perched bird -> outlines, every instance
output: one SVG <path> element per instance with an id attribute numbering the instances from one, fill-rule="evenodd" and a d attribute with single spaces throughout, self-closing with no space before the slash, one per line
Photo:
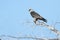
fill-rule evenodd
<path id="1" fill-rule="evenodd" d="M 31 9 L 29 9 L 29 11 L 31 15 L 34 19 L 34 23 L 36 24 L 36 21 L 41 20 L 47 23 L 47 20 L 38 14 L 38 13 Z"/>

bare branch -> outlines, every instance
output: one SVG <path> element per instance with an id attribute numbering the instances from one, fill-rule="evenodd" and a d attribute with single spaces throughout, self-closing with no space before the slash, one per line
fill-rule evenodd
<path id="1" fill-rule="evenodd" d="M 28 39 L 39 40 L 60 40 L 60 39 L 56 38 L 51 39 L 53 38 L 43 38 L 31 37 L 27 36 L 29 37 L 24 36 L 26 37 L 18 37 L 7 35 L 3 35 L 5 36 L 1 35 L 0 37 L 8 37 L 18 39 Z"/>
<path id="2" fill-rule="evenodd" d="M 58 35 L 60 35 L 60 31 L 59 31 L 52 26 L 45 24 L 47 23 L 42 22 L 40 23 L 36 23 L 36 25 L 39 25 L 47 28 L 52 31 Z"/>
<path id="3" fill-rule="evenodd" d="M 1 35 L 0 37 L 6 37 L 18 39 L 28 39 L 39 40 L 60 40 L 60 38 L 41 38 L 29 36 L 18 37 L 7 35 Z M 43 22 L 39 22 L 41 23 L 36 23 L 36 25 L 39 25 L 47 28 L 55 33 L 55 34 L 60 35 L 60 31 L 59 31 L 52 26 L 49 25 Z M 60 22 L 56 22 L 56 24 L 59 23 L 60 23 Z M 29 23 L 31 22 L 26 22 Z"/>

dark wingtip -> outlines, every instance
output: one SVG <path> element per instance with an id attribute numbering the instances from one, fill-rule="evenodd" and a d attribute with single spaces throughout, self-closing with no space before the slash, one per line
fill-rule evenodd
<path id="1" fill-rule="evenodd" d="M 43 18 L 43 21 L 47 23 L 47 20 Z"/>
<path id="2" fill-rule="evenodd" d="M 47 20 L 44 21 L 47 23 Z"/>

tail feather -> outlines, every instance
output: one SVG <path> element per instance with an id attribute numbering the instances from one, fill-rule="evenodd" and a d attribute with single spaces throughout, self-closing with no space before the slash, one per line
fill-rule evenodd
<path id="1" fill-rule="evenodd" d="M 42 20 L 47 23 L 47 20 L 43 18 Z"/>

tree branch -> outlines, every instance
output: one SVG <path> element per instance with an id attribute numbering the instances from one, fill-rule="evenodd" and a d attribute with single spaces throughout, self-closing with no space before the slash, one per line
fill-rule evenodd
<path id="1" fill-rule="evenodd" d="M 0 37 L 8 37 L 18 39 L 28 39 L 39 40 L 60 40 L 60 39 L 56 38 L 51 39 L 53 38 L 43 38 L 31 37 L 28 36 L 27 38 L 27 36 L 23 37 L 18 37 L 7 35 L 1 35 Z"/>
<path id="2" fill-rule="evenodd" d="M 39 25 L 47 28 L 55 33 L 55 34 L 60 35 L 60 31 L 59 31 L 52 26 L 49 25 L 43 22 L 39 22 L 41 23 L 36 23 L 36 25 Z"/>

